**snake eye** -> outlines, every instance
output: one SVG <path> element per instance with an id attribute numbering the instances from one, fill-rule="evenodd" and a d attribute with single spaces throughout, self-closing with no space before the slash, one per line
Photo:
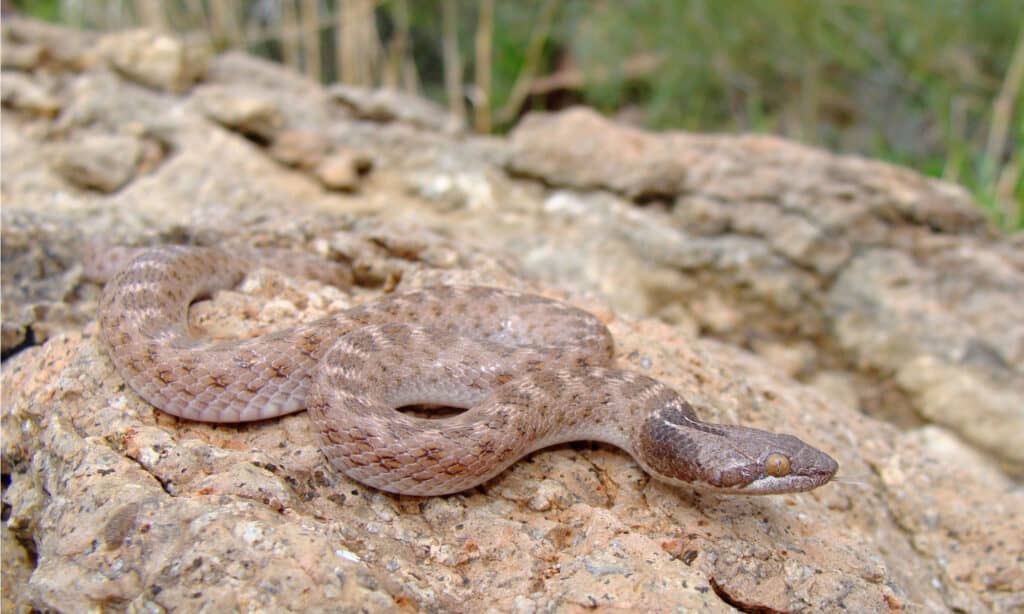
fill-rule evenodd
<path id="1" fill-rule="evenodd" d="M 768 475 L 775 477 L 784 477 L 790 474 L 791 466 L 791 462 L 788 457 L 780 453 L 772 453 L 765 459 L 765 469 Z"/>

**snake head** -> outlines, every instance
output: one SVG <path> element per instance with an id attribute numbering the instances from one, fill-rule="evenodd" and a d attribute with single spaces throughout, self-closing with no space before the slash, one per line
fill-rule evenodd
<path id="1" fill-rule="evenodd" d="M 828 455 L 793 436 L 739 426 L 711 424 L 698 421 L 688 403 L 678 402 L 665 407 L 651 415 L 643 425 L 635 455 L 648 472 L 662 481 L 706 491 L 750 495 L 791 493 L 810 490 L 829 482 L 839 467 L 837 462 Z"/>

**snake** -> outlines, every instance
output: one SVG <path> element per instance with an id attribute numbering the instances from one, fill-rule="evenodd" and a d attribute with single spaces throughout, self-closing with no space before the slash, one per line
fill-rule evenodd
<path id="1" fill-rule="evenodd" d="M 528 292 L 476 285 L 442 285 L 386 294 L 324 318 L 250 338 L 214 341 L 193 333 L 187 321 L 191 303 L 236 286 L 256 268 L 268 267 L 330 283 L 344 279 L 338 263 L 300 252 L 191 246 L 140 247 L 107 281 L 98 304 L 99 334 L 118 373 L 136 394 L 160 411 L 191 421 L 230 423 L 264 420 L 306 409 L 319 434 L 319 444 L 329 464 L 355 481 L 389 493 L 424 496 L 458 493 L 490 481 L 523 456 L 553 445 L 573 441 L 600 441 L 628 452 L 646 473 L 663 482 L 702 491 L 749 495 L 791 493 L 814 489 L 830 481 L 839 466 L 832 457 L 795 437 L 744 426 L 703 422 L 682 395 L 653 377 L 615 366 L 613 335 L 597 316 L 567 303 Z M 451 408 L 447 416 L 422 415 L 431 408 Z"/>

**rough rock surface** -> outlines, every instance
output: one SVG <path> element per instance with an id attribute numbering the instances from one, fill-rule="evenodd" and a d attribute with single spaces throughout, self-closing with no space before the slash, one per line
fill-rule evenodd
<path id="1" fill-rule="evenodd" d="M 648 310 L 668 308 L 688 310 L 703 328 L 752 348 L 803 339 L 813 341 L 794 366 L 797 375 L 836 366 L 892 380 L 909 411 L 947 426 L 1006 461 L 1010 470 L 1019 474 L 1024 464 L 1024 310 L 1024 236 L 998 242 L 989 232 L 980 211 L 963 189 L 875 161 L 830 155 L 769 136 L 657 135 L 608 123 L 590 110 L 578 109 L 558 115 L 528 117 L 511 136 L 512 152 L 505 166 L 515 172 L 543 179 L 546 183 L 580 189 L 603 188 L 633 197 L 659 195 L 672 201 L 670 211 L 634 216 L 634 223 L 618 227 L 624 238 L 651 260 L 682 272 L 688 283 L 669 281 Z M 870 411 L 876 390 L 865 390 L 859 403 Z"/>
<path id="2" fill-rule="evenodd" d="M 103 192 L 114 192 L 131 179 L 142 156 L 143 144 L 139 139 L 129 136 L 115 135 L 117 136 L 95 135 L 63 146 L 56 152 L 51 163 L 54 171 L 61 175 L 69 182 L 84 188 L 97 190 Z"/>
<path id="3" fill-rule="evenodd" d="M 993 236 L 963 190 L 877 162 L 836 156 L 772 138 L 652 134 L 614 125 L 583 109 L 527 119 L 508 140 L 450 135 L 444 117 L 358 116 L 319 86 L 271 65 L 235 53 L 156 70 L 157 74 L 197 75 L 203 86 L 154 81 L 92 59 L 92 36 L 5 19 L 4 67 L 53 97 L 56 118 L 13 103 L 5 107 L 2 128 L 3 268 L 2 472 L 3 476 L 3 610 L 579 611 L 1018 611 L 1024 607 L 1024 494 L 1019 483 L 1024 337 L 1022 241 Z M 105 244 L 257 243 L 305 249 L 351 265 L 357 286 L 349 292 L 265 270 L 191 309 L 192 325 L 217 338 L 251 335 L 320 316 L 387 292 L 436 283 L 472 282 L 542 290 L 593 310 L 613 328 L 619 364 L 659 378 L 687 394 L 705 418 L 793 432 L 836 456 L 843 479 L 807 494 L 760 498 L 701 495 L 652 482 L 623 452 L 591 444 L 562 445 L 533 455 L 481 488 L 445 498 L 394 497 L 353 483 L 325 463 L 305 414 L 245 426 L 213 426 L 177 420 L 151 408 L 125 387 L 96 337 L 94 318 L 99 288 L 83 278 L 82 255 Z M 53 167 L 54 151 L 103 135 L 142 142 L 132 173 L 110 193 L 86 188 Z M 322 157 L 342 150 L 374 162 L 355 193 L 329 192 L 314 175 Z M 160 36 L 133 34 L 139 50 L 121 49 L 128 57 L 159 57 L 169 44 Z M 211 113 L 210 100 L 232 102 L 234 108 Z M 8 41 L 15 41 L 20 55 L 8 63 Z"/>
<path id="4" fill-rule="evenodd" d="M 440 107 L 434 103 L 421 98 L 391 89 L 372 90 L 336 83 L 327 90 L 336 102 L 351 111 L 356 118 L 380 122 L 388 122 L 397 121 L 432 130 L 456 133 L 466 128 L 458 118 L 448 114 Z"/>
<path id="5" fill-rule="evenodd" d="M 205 71 L 205 64 L 209 50 L 197 41 L 183 41 L 164 33 L 142 29 L 122 32 L 103 37 L 98 44 L 98 55 L 113 69 L 131 79 L 148 86 L 170 92 L 185 92 Z"/>

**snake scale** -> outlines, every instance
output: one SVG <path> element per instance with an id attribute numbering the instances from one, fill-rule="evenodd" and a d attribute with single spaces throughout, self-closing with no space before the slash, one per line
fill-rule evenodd
<path id="1" fill-rule="evenodd" d="M 239 422 L 266 419 L 307 408 L 320 433 L 322 450 L 332 465 L 353 479 L 388 492 L 416 495 L 440 495 L 464 490 L 491 479 L 521 457 L 546 446 L 576 440 L 598 440 L 626 450 L 648 474 L 666 482 L 711 491 L 746 494 L 769 494 L 811 490 L 831 480 L 838 466 L 831 457 L 793 437 L 740 426 L 703 423 L 680 394 L 651 377 L 612 366 L 613 342 L 609 330 L 592 314 L 538 295 L 481 286 L 441 286 L 390 295 L 320 320 L 249 339 L 217 342 L 195 338 L 188 329 L 187 314 L 191 302 L 237 284 L 256 266 L 268 266 L 303 275 L 330 279 L 334 264 L 311 265 L 309 256 L 211 248 L 170 246 L 143 250 L 107 282 L 99 307 L 100 334 L 119 373 L 142 398 L 166 413 L 201 422 Z M 435 405 L 466 409 L 460 414 L 434 419 L 395 410 L 414 405 Z"/>

